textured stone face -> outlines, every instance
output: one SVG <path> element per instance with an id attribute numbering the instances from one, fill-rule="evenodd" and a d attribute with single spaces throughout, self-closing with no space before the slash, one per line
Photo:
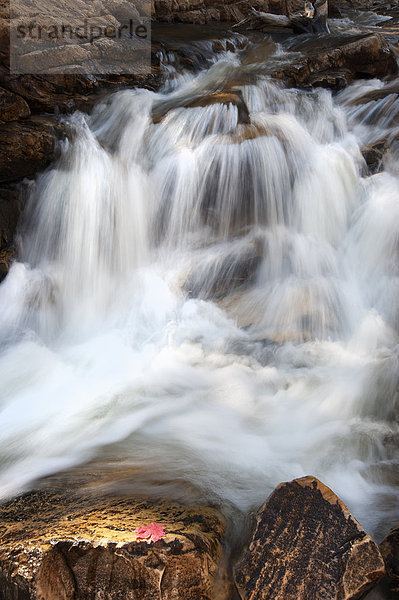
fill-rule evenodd
<path id="1" fill-rule="evenodd" d="M 250 11 L 252 7 L 268 12 L 279 14 L 285 14 L 295 12 L 303 9 L 303 0 L 191 0 L 155 0 L 153 14 L 154 18 L 159 21 L 202 24 L 217 21 L 237 22 L 244 18 Z"/>
<path id="2" fill-rule="evenodd" d="M 125 497 L 105 497 L 99 498 L 69 496 L 65 493 L 41 491 L 28 494 L 4 505 L 0 511 L 0 598 L 22 600 L 28 599 L 43 600 L 202 600 L 225 599 L 227 592 L 221 579 L 219 584 L 219 563 L 222 557 L 221 539 L 224 532 L 224 521 L 216 510 L 202 506 L 185 507 L 176 503 L 147 501 Z M 157 522 L 165 528 L 165 536 L 154 544 L 136 540 L 135 528 Z"/>
<path id="3" fill-rule="evenodd" d="M 33 176 L 38 170 L 46 167 L 49 161 L 57 158 L 57 136 L 62 137 L 62 127 L 54 119 L 43 117 L 37 117 L 27 121 L 15 121 L 3 124 L 0 131 L 0 182 L 16 181 L 24 177 Z"/>
<path id="4" fill-rule="evenodd" d="M 343 600 L 358 599 L 384 576 L 384 564 L 377 546 L 350 513 L 347 508 L 330 489 L 313 477 L 306 477 L 279 485 L 258 513 L 256 528 L 248 550 L 235 570 L 235 581 L 241 597 L 246 600 Z"/>
<path id="5" fill-rule="evenodd" d="M 316 43 L 304 51 L 305 57 L 295 65 L 290 65 L 281 73 L 274 73 L 273 76 L 279 78 L 290 78 L 295 85 L 306 87 L 318 86 L 334 88 L 339 87 L 344 87 L 356 78 L 383 77 L 397 73 L 397 63 L 394 52 L 385 39 L 379 33 L 367 36 L 354 36 L 346 40 L 337 48 L 337 40 L 332 40 L 333 46 L 328 48 L 325 43 Z"/>
<path id="6" fill-rule="evenodd" d="M 25 100 L 21 97 L 3 88 L 0 88 L 0 121 L 14 121 L 18 119 L 28 117 L 30 114 L 30 110 L 28 105 Z"/>
<path id="7" fill-rule="evenodd" d="M 380 550 L 385 561 L 387 573 L 390 579 L 390 586 L 393 592 L 399 594 L 399 524 L 391 530 L 380 546 Z"/>

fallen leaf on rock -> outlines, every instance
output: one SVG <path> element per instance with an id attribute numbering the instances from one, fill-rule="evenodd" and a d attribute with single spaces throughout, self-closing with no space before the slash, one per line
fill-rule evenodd
<path id="1" fill-rule="evenodd" d="M 156 523 L 152 522 L 150 526 L 142 526 L 136 529 L 134 532 L 137 536 L 137 540 L 146 540 L 151 539 L 152 542 L 156 542 L 165 536 L 165 528 Z"/>

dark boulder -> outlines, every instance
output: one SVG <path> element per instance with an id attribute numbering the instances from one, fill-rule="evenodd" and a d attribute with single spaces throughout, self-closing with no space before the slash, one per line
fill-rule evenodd
<path id="1" fill-rule="evenodd" d="M 399 593 L 399 524 L 392 529 L 380 545 L 380 550 L 385 562 L 387 573 L 390 579 L 390 586 L 393 593 Z"/>
<path id="2" fill-rule="evenodd" d="M 378 583 L 385 573 L 384 563 L 377 545 L 354 518 L 344 504 L 329 488 L 313 477 L 306 477 L 279 485 L 269 499 L 262 507 L 257 516 L 256 528 L 248 549 L 235 570 L 235 580 L 241 598 L 247 600 L 356 600 Z"/>
<path id="3" fill-rule="evenodd" d="M 0 128 L 0 183 L 11 181 L 17 181 L 25 177 L 31 177 L 48 166 L 57 156 L 58 149 L 57 140 L 63 136 L 64 128 L 54 117 L 36 117 L 31 119 L 6 123 Z"/>
<path id="4" fill-rule="evenodd" d="M 14 235 L 18 220 L 22 210 L 21 195 L 17 186 L 2 186 L 0 189 L 0 249 L 4 248 L 12 244 Z"/>
<path id="5" fill-rule="evenodd" d="M 11 266 L 12 261 L 16 258 L 16 248 L 13 244 L 4 248 L 0 249 L 0 283 L 6 277 Z"/>
<path id="6" fill-rule="evenodd" d="M 301 87 L 332 87 L 336 89 L 341 89 L 355 79 L 362 78 L 380 78 L 397 73 L 397 63 L 395 53 L 386 40 L 379 33 L 365 36 L 345 37 L 337 39 L 333 38 L 327 41 L 321 40 L 312 43 L 308 46 L 299 44 L 291 46 L 291 50 L 303 52 L 306 56 L 294 65 L 289 66 L 281 71 L 275 72 L 272 76 L 283 79 L 288 79 Z"/>
<path id="7" fill-rule="evenodd" d="M 303 10 L 303 2 L 296 0 L 240 0 L 236 1 L 232 0 L 155 0 L 153 14 L 154 19 L 158 21 L 200 24 L 208 23 L 213 21 L 238 22 L 248 15 L 253 7 L 257 9 L 276 14 L 285 14 L 294 10 L 299 6 Z"/>
<path id="8" fill-rule="evenodd" d="M 30 114 L 30 110 L 28 104 L 22 97 L 3 88 L 0 88 L 0 121 L 14 121 L 19 119 L 28 117 Z"/>
<path id="9" fill-rule="evenodd" d="M 382 138 L 369 145 L 361 149 L 364 158 L 367 164 L 370 175 L 373 175 L 383 170 L 384 164 L 384 157 L 389 147 L 389 144 L 386 137 Z"/>
<path id="10" fill-rule="evenodd" d="M 341 15 L 341 11 L 351 10 L 355 9 L 356 10 L 370 11 L 373 10 L 378 12 L 382 10 L 383 11 L 392 7 L 395 8 L 395 0 L 391 2 L 384 0 L 329 0 L 329 12 L 330 16 L 334 17 L 338 17 Z"/>

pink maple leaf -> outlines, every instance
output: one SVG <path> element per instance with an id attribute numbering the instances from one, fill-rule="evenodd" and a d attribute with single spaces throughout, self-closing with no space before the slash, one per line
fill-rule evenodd
<path id="1" fill-rule="evenodd" d="M 152 522 L 150 526 L 142 526 L 136 529 L 134 532 L 137 536 L 137 540 L 143 539 L 146 540 L 151 539 L 152 542 L 156 542 L 165 536 L 165 528 L 156 523 Z"/>

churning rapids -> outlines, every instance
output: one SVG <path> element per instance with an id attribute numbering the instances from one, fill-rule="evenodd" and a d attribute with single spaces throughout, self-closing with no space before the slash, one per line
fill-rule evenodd
<path id="1" fill-rule="evenodd" d="M 378 536 L 397 518 L 398 408 L 398 266 L 399 180 L 395 155 L 382 173 L 368 177 L 359 147 L 392 128 L 399 106 L 388 99 L 358 105 L 354 99 L 386 85 L 378 81 L 358 82 L 334 98 L 330 92 L 288 90 L 261 73 L 260 66 L 233 53 L 223 53 L 198 75 L 176 74 L 171 65 L 169 81 L 159 94 L 142 89 L 118 92 L 99 104 L 91 116 L 78 113 L 69 118 L 70 138 L 53 169 L 39 177 L 30 199 L 19 259 L 0 288 L 1 373 L 0 492 L 4 499 L 29 488 L 37 478 L 92 460 L 113 461 L 146 474 L 156 487 L 178 480 L 243 511 L 262 503 L 274 485 L 309 473 L 319 477 L 343 499 L 363 525 Z M 245 124 L 236 105 L 219 103 L 187 108 L 187 102 L 230 87 L 241 90 L 251 121 Z M 242 269 L 254 254 L 259 258 L 254 274 Z M 151 118 L 155 109 L 164 113 L 155 124 Z M 237 286 L 235 271 L 248 280 Z M 276 61 L 282 49 L 274 47 Z"/>

